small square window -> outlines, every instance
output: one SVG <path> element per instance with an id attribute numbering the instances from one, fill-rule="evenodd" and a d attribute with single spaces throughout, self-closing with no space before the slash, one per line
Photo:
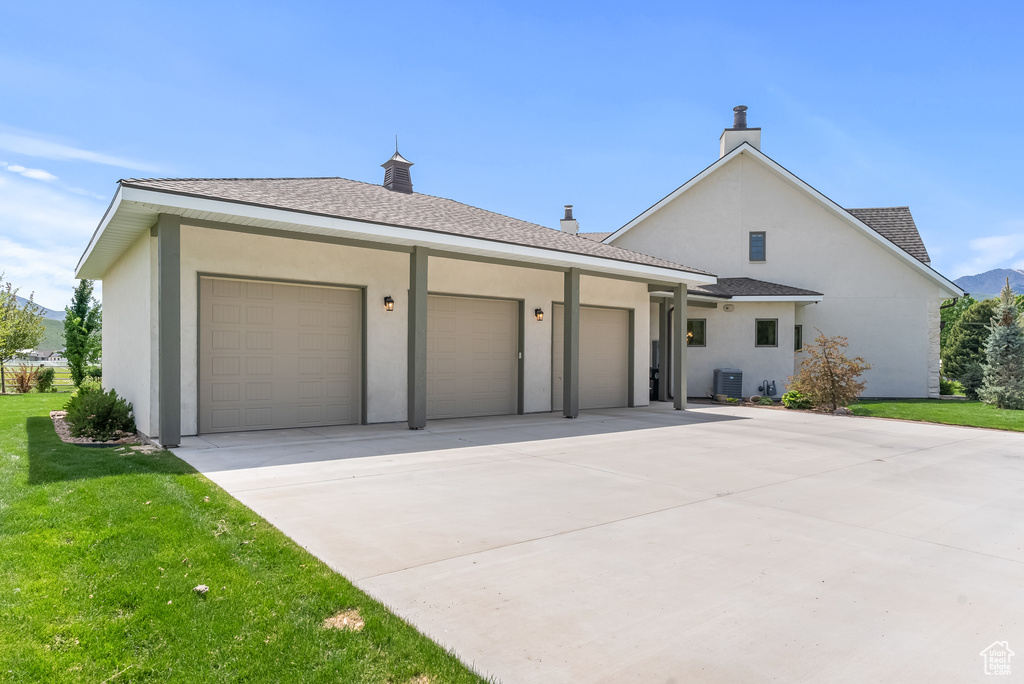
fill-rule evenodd
<path id="1" fill-rule="evenodd" d="M 802 325 L 794 325 L 794 350 L 799 352 L 803 350 L 802 337 Z"/>
<path id="2" fill-rule="evenodd" d="M 778 347 L 777 334 L 777 319 L 756 319 L 755 324 L 755 345 L 758 347 Z"/>
<path id="3" fill-rule="evenodd" d="M 687 346 L 694 347 L 702 347 L 706 346 L 706 319 L 687 319 Z"/>
<path id="4" fill-rule="evenodd" d="M 761 262 L 766 261 L 766 233 L 762 231 L 758 232 L 750 232 L 749 237 L 749 260 L 752 262 Z"/>

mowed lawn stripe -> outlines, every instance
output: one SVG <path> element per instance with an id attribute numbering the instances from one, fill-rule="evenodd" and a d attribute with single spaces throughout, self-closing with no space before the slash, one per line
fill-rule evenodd
<path id="1" fill-rule="evenodd" d="M 0 681 L 134 681 L 469 682 L 483 681 L 451 655 L 384 608 L 171 453 L 142 454 L 125 449 L 76 447 L 59 442 L 47 413 L 64 405 L 67 395 L 31 394 L 0 397 Z M 366 626 L 358 632 L 324 629 L 323 621 L 344 609 L 357 609 Z M 193 590 L 199 584 L 210 587 L 205 596 Z"/>

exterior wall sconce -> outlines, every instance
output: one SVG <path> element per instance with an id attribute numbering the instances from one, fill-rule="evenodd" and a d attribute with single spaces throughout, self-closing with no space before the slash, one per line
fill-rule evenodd
<path id="1" fill-rule="evenodd" d="M 544 311 L 540 308 L 536 308 L 534 314 L 535 312 L 535 317 L 537 321 L 543 321 L 544 315 Z"/>
<path id="2" fill-rule="evenodd" d="M 384 298 L 384 306 L 385 310 L 390 312 L 394 310 L 394 299 L 389 295 Z"/>

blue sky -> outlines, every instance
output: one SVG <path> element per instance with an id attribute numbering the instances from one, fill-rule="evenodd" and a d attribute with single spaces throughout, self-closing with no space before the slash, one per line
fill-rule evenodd
<path id="1" fill-rule="evenodd" d="M 3 3 L 0 23 L 0 272 L 47 307 L 62 308 L 70 297 L 74 266 L 122 177 L 338 176 L 378 183 L 398 133 L 402 154 L 412 160 L 415 189 L 554 227 L 564 204 L 573 203 L 583 231 L 614 230 L 718 158 L 718 137 L 738 103 L 749 106 L 748 125 L 762 127 L 762 151 L 845 207 L 910 205 L 938 271 L 952 278 L 997 267 L 1024 268 L 1024 195 L 1021 191 L 1022 42 L 1024 9 L 1012 2 L 892 2 L 654 3 L 347 3 L 341 2 Z"/>

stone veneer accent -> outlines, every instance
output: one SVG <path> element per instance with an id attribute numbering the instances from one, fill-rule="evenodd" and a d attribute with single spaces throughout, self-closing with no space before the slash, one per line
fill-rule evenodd
<path id="1" fill-rule="evenodd" d="M 943 300 L 931 299 L 928 305 L 928 325 L 929 335 L 928 358 L 928 398 L 939 398 L 940 392 L 940 323 L 941 319 L 940 312 L 940 307 Z"/>

